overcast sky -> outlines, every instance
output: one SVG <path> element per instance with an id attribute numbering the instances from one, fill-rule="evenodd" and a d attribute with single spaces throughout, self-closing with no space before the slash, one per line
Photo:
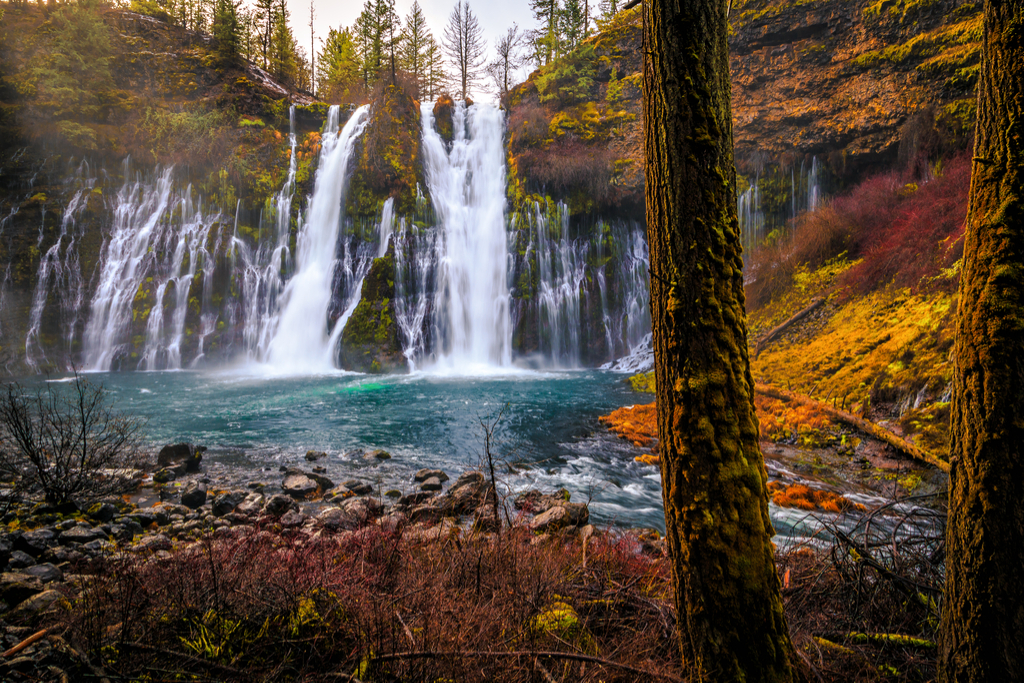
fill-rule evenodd
<path id="1" fill-rule="evenodd" d="M 469 6 L 479 21 L 488 50 L 488 61 L 493 58 L 495 41 L 514 23 L 526 31 L 535 28 L 535 22 L 528 0 L 469 0 Z M 363 0 L 314 0 L 315 15 L 314 26 L 318 51 L 330 28 L 351 27 L 363 8 Z M 457 0 L 418 0 L 430 30 L 440 44 L 450 14 Z M 310 50 L 310 0 L 287 0 L 292 28 L 298 42 L 308 54 Z M 395 0 L 396 12 L 404 23 L 414 0 Z M 493 87 L 488 81 L 487 90 Z"/>

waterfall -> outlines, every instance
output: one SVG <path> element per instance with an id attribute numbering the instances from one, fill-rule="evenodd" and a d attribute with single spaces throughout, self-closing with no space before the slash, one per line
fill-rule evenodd
<path id="1" fill-rule="evenodd" d="M 433 313 L 434 346 L 439 366 L 450 368 L 468 368 L 484 366 L 510 366 L 511 359 L 510 289 L 508 279 L 508 240 L 505 228 L 505 162 L 503 113 L 497 107 L 481 105 L 466 106 L 460 101 L 456 105 L 453 115 L 454 139 L 448 147 L 435 129 L 432 105 L 426 101 L 421 104 L 423 155 L 426 181 L 439 222 L 439 237 L 436 241 L 437 274 Z"/>
<path id="2" fill-rule="evenodd" d="M 409 229 L 403 224 L 395 239 L 395 304 L 396 318 L 402 338 L 403 351 L 411 370 L 415 370 L 419 361 L 426 356 L 427 348 L 426 327 L 425 323 L 434 292 L 433 281 L 435 274 L 435 256 L 438 251 L 439 233 L 437 229 Z"/>
<path id="3" fill-rule="evenodd" d="M 761 208 L 761 200 L 758 180 L 755 176 L 754 182 L 739 196 L 737 202 L 737 213 L 742 246 L 744 253 L 749 255 L 764 239 L 765 216 Z"/>
<path id="4" fill-rule="evenodd" d="M 571 239 L 569 232 L 569 209 L 563 202 L 556 206 L 556 229 L 552 231 L 548 219 L 540 210 L 539 205 L 535 205 L 534 227 L 536 234 L 531 240 L 535 245 L 538 274 L 538 311 L 542 336 L 542 352 L 555 366 L 579 367 L 580 357 L 581 293 L 586 277 L 589 244 L 585 241 Z"/>
<path id="5" fill-rule="evenodd" d="M 90 371 L 110 371 L 127 349 L 133 321 L 139 312 L 133 310 L 133 303 L 151 302 L 145 322 L 145 345 L 139 369 L 181 369 L 180 349 L 192 283 L 199 267 L 209 268 L 211 260 L 205 246 L 210 229 L 220 215 L 203 213 L 201 205 L 194 207 L 191 184 L 178 194 L 173 191 L 172 168 L 163 170 L 154 182 L 132 181 L 128 160 L 125 161 L 125 182 L 114 200 L 112 229 L 101 251 L 98 283 L 92 299 L 84 337 L 85 370 Z M 166 306 L 164 300 L 169 290 L 173 292 L 173 298 Z M 170 310 L 170 321 L 165 320 L 165 307 Z"/>
<path id="6" fill-rule="evenodd" d="M 268 345 L 267 361 L 276 369 L 288 372 L 319 372 L 329 370 L 333 367 L 327 324 L 327 316 L 332 296 L 342 206 L 347 188 L 347 171 L 353 148 L 366 123 L 368 107 L 364 106 L 356 110 L 339 133 L 340 109 L 336 104 L 330 108 L 321 150 L 314 188 L 307 211 L 298 228 L 294 273 L 285 286 L 279 300 L 279 313 L 271 323 L 274 334 Z"/>
<path id="7" fill-rule="evenodd" d="M 25 361 L 30 368 L 37 371 L 40 360 L 45 360 L 45 352 L 40 337 L 44 310 L 51 293 L 59 303 L 62 343 L 66 352 L 71 349 L 79 319 L 84 295 L 84 283 L 79 262 L 78 243 L 82 236 L 82 229 L 78 227 L 78 219 L 87 206 L 97 179 L 91 175 L 88 163 L 82 162 L 71 182 L 78 187 L 62 214 L 60 232 L 55 242 L 41 257 L 37 273 L 25 343 Z"/>
<path id="8" fill-rule="evenodd" d="M 295 133 L 295 108 L 293 104 L 289 111 L 289 166 L 286 179 L 274 202 L 274 239 L 261 242 L 252 250 L 237 234 L 237 210 L 231 249 L 236 262 L 232 270 L 239 283 L 242 312 L 242 341 L 246 356 L 251 360 L 264 360 L 268 355 L 270 343 L 276 330 L 277 318 L 277 306 L 284 287 L 283 272 L 287 272 L 291 265 L 290 241 L 291 207 L 295 189 L 297 137 Z M 240 256 L 242 270 L 239 270 L 237 260 Z M 261 215 L 260 233 L 262 234 L 262 219 Z"/>

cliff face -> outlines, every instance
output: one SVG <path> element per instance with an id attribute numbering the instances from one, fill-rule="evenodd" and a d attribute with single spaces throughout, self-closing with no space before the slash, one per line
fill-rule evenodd
<path id="1" fill-rule="evenodd" d="M 975 86 L 981 53 L 981 5 L 960 0 L 865 0 L 860 2 L 751 0 L 733 5 L 730 43 L 732 59 L 734 135 L 737 164 L 741 173 L 751 173 L 773 162 L 788 162 L 806 155 L 824 155 L 834 176 L 848 179 L 899 160 L 908 163 L 917 152 L 936 153 L 938 145 L 963 146 L 973 124 Z"/>
<path id="2" fill-rule="evenodd" d="M 742 0 L 732 4 L 730 41 L 732 72 L 735 156 L 741 176 L 783 174 L 788 185 L 791 171 L 817 155 L 835 189 L 895 163 L 912 164 L 917 157 L 942 155 L 967 144 L 974 118 L 974 92 L 981 51 L 981 5 L 961 0 Z M 606 213 L 619 209 L 643 215 L 643 171 L 640 90 L 642 75 L 640 12 L 636 9 L 619 13 L 611 24 L 574 54 L 538 70 L 508 95 L 511 168 L 518 196 L 545 195 L 568 201 L 574 213 Z M 781 206 L 792 198 L 772 197 Z"/>

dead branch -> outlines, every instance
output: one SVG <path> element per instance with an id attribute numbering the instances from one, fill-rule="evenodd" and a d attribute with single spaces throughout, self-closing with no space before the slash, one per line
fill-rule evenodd
<path id="1" fill-rule="evenodd" d="M 795 314 L 771 330 L 755 343 L 755 357 L 760 354 L 764 347 L 779 336 L 790 327 L 801 320 L 821 306 L 829 299 L 826 295 L 815 299 L 806 307 Z"/>
<path id="2" fill-rule="evenodd" d="M 933 466 L 944 472 L 949 473 L 949 465 L 932 454 L 905 440 L 889 430 L 853 414 L 833 407 L 826 403 L 779 388 L 772 387 L 765 384 L 755 383 L 755 392 L 765 396 L 784 401 L 792 402 L 811 407 L 835 419 L 855 427 L 865 433 L 886 443 L 912 458 Z"/>
<path id="3" fill-rule="evenodd" d="M 13 647 L 2 653 L 1 657 L 9 658 L 25 649 L 45 637 L 48 632 L 48 629 L 42 629 L 22 641 Z"/>

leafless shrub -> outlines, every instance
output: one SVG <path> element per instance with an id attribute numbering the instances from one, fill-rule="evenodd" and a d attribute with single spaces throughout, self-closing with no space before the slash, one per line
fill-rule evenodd
<path id="1" fill-rule="evenodd" d="M 0 476 L 14 483 L 17 491 L 32 494 L 42 494 L 50 504 L 61 504 L 72 501 L 83 503 L 132 490 L 135 484 L 127 474 L 144 463 L 140 420 L 112 408 L 104 388 L 93 385 L 76 373 L 73 381 L 60 384 L 48 383 L 33 394 L 17 383 L 9 383 L 0 398 Z"/>

